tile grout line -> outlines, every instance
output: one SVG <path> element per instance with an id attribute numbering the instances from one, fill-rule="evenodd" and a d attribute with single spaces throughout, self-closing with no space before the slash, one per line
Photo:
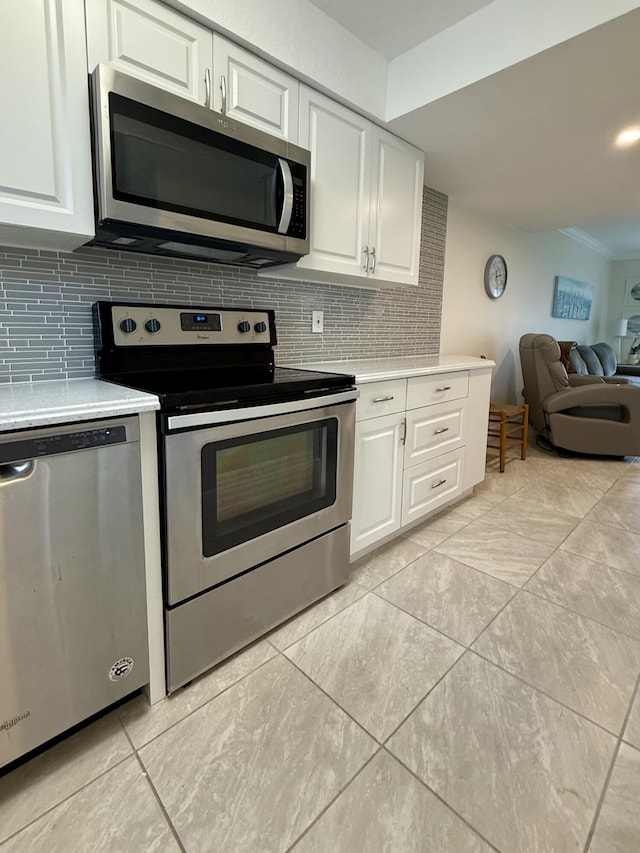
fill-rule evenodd
<path id="1" fill-rule="evenodd" d="M 175 721 L 165 729 L 157 734 L 149 740 L 141 744 L 137 747 L 133 746 L 134 752 L 140 750 L 152 743 L 182 722 L 224 694 L 229 690 L 263 667 L 277 656 L 278 650 L 273 647 L 276 653 L 260 664 L 259 665 L 228 685 L 222 690 L 214 695 L 179 719 Z M 125 722 L 121 719 L 122 724 L 128 737 Z M 189 682 L 179 689 L 189 688 Z M 166 695 L 161 701 L 168 701 Z"/>
<path id="2" fill-rule="evenodd" d="M 175 840 L 181 853 L 186 853 L 186 850 L 161 798 L 137 750 L 134 750 L 135 757 L 143 775 L 148 785 Z"/>
<path id="3" fill-rule="evenodd" d="M 425 701 L 444 679 L 464 657 L 470 650 L 464 647 L 464 651 L 443 673 L 429 689 L 425 695 L 413 706 L 411 710 L 382 742 L 382 746 L 386 746 L 391 739 Z"/>
<path id="4" fill-rule="evenodd" d="M 560 608 L 565 611 L 586 620 L 612 631 L 618 635 L 634 641 L 640 643 L 640 636 L 633 635 L 614 627 L 591 616 L 588 616 L 576 610 L 547 597 L 541 593 L 527 588 L 528 580 L 526 585 L 520 590 L 541 600 Z M 536 570 L 532 578 L 536 575 L 539 570 Z"/>
<path id="5" fill-rule="evenodd" d="M 397 756 L 388 749 L 386 745 L 381 748 L 396 761 L 429 792 L 462 822 L 477 836 L 483 840 L 490 848 L 498 853 L 502 853 L 499 848 L 495 845 L 485 836 L 476 829 L 473 825 L 439 794 L 423 780 L 408 766 Z"/>
<path id="6" fill-rule="evenodd" d="M 118 714 L 119 720 L 125 736 L 130 744 L 137 763 L 152 793 L 171 832 L 174 837 L 179 848 L 182 853 L 186 853 L 186 850 L 169 815 L 149 774 L 127 730 L 122 717 Z"/>
<path id="7" fill-rule="evenodd" d="M 285 849 L 284 853 L 291 853 L 297 845 L 302 839 L 333 805 L 339 798 L 354 782 L 365 769 L 383 750 L 383 746 L 376 741 L 378 747 L 372 755 L 358 770 L 330 801 L 309 824 L 290 846 Z"/>
<path id="8" fill-rule="evenodd" d="M 379 746 L 383 746 L 383 742 L 374 735 L 348 711 L 339 704 L 335 698 L 334 698 L 294 661 L 289 658 L 283 651 L 278 653 L 301 674 L 331 702 L 335 706 L 343 713 L 361 730 Z"/>
<path id="9" fill-rule="evenodd" d="M 504 673 L 514 678 L 531 689 L 543 695 L 548 699 L 591 724 L 597 727 L 612 737 L 616 738 L 619 736 L 614 732 L 607 728 L 602 724 L 588 717 L 583 713 L 567 705 L 544 690 L 528 681 L 521 676 L 506 669 L 501 665 L 482 654 L 474 648 L 470 648 L 469 651 L 476 656 L 500 670 Z"/>
<path id="10" fill-rule="evenodd" d="M 482 628 L 478 635 L 473 638 L 469 644 L 462 642 L 446 633 L 442 630 L 434 626 L 421 617 L 414 614 L 395 602 L 386 598 L 376 591 L 371 593 L 387 604 L 391 605 L 412 618 L 415 619 L 449 641 L 465 649 L 470 649 L 471 646 L 485 629 L 486 626 Z M 504 605 L 499 612 L 511 602 L 519 590 L 516 589 L 511 597 Z"/>
<path id="11" fill-rule="evenodd" d="M 281 649 L 268 639 L 268 634 L 265 638 L 276 651 L 282 653 L 307 637 L 317 629 L 331 621 L 334 618 L 347 610 L 360 601 L 363 600 L 370 591 L 361 586 L 354 581 L 348 581 L 348 583 L 355 583 L 359 588 L 363 590 L 363 594 L 358 596 L 355 600 L 346 605 L 341 609 L 332 614 L 296 639 Z M 328 599 L 332 593 L 328 593 L 330 594 L 320 601 Z M 291 618 L 293 619 L 300 614 L 296 614 Z M 278 626 L 274 631 L 276 631 L 282 626 Z M 347 588 L 345 584 L 341 589 Z M 313 609 L 313 605 L 307 609 Z M 316 604 L 321 603 L 316 601 Z"/>
<path id="12" fill-rule="evenodd" d="M 595 833 L 604 802 L 623 741 L 623 737 L 632 711 L 633 705 L 637 695 L 640 694 L 640 675 L 636 680 L 636 685 L 631 697 L 630 703 L 624 718 L 620 733 L 614 748 L 611 760 L 590 828 L 587 837 L 583 851 L 583 853 L 588 853 Z"/>
<path id="13" fill-rule="evenodd" d="M 46 809 L 13 833 L 0 841 L 0 849 L 8 841 L 14 838 L 43 817 L 51 813 L 57 808 L 71 799 L 123 763 L 134 756 L 134 752 L 128 754 L 99 774 L 79 787 L 67 796 L 52 806 Z"/>
<path id="14" fill-rule="evenodd" d="M 606 560 L 596 560 L 583 554 L 578 553 L 568 548 L 564 548 L 560 547 L 560 550 L 578 557 L 589 560 L 592 562 L 604 564 L 606 567 L 620 571 L 637 579 L 640 579 L 640 575 L 638 572 L 628 571 L 617 566 L 613 566 L 606 562 Z M 615 530 L 619 528 L 609 528 Z"/>

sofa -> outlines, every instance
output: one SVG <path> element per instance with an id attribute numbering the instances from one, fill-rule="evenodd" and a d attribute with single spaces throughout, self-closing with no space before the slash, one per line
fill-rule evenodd
<path id="1" fill-rule="evenodd" d="M 571 378 L 581 376 L 600 377 L 602 381 L 609 382 L 626 383 L 640 385 L 640 367 L 632 365 L 619 365 L 613 348 L 607 342 L 601 342 L 591 345 L 579 345 L 574 341 L 558 341 L 561 352 L 561 361 Z M 580 384 L 580 380 L 571 382 L 571 384 Z"/>

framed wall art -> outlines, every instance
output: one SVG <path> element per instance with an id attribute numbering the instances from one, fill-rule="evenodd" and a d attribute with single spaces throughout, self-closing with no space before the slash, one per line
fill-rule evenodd
<path id="1" fill-rule="evenodd" d="M 556 276 L 552 313 L 552 317 L 566 319 L 589 320 L 593 297 L 593 288 L 588 284 L 561 276 Z"/>
<path id="2" fill-rule="evenodd" d="M 624 303 L 625 307 L 634 307 L 638 310 L 640 310 L 640 276 L 632 278 L 628 278 L 626 281 Z"/>

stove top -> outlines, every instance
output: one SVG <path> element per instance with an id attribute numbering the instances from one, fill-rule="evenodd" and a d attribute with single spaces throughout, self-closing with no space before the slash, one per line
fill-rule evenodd
<path id="1" fill-rule="evenodd" d="M 222 409 L 294 400 L 340 392 L 354 386 L 355 378 L 351 375 L 275 367 L 273 349 L 277 341 L 274 312 L 250 309 L 197 308 L 185 306 L 99 302 L 95 307 L 98 376 L 102 379 L 158 395 L 164 412 L 204 409 Z"/>

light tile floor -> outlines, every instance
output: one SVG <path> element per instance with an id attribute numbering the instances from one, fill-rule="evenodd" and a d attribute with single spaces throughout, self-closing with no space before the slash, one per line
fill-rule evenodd
<path id="1" fill-rule="evenodd" d="M 532 448 L 527 462 L 511 461 L 502 475 L 489 463 L 487 479 L 470 498 L 354 565 L 351 583 L 152 709 L 139 697 L 0 778 L 0 853 L 188 851 L 192 853 L 425 853 L 521 853 L 638 853 L 640 842 L 640 462 L 553 458 Z"/>

